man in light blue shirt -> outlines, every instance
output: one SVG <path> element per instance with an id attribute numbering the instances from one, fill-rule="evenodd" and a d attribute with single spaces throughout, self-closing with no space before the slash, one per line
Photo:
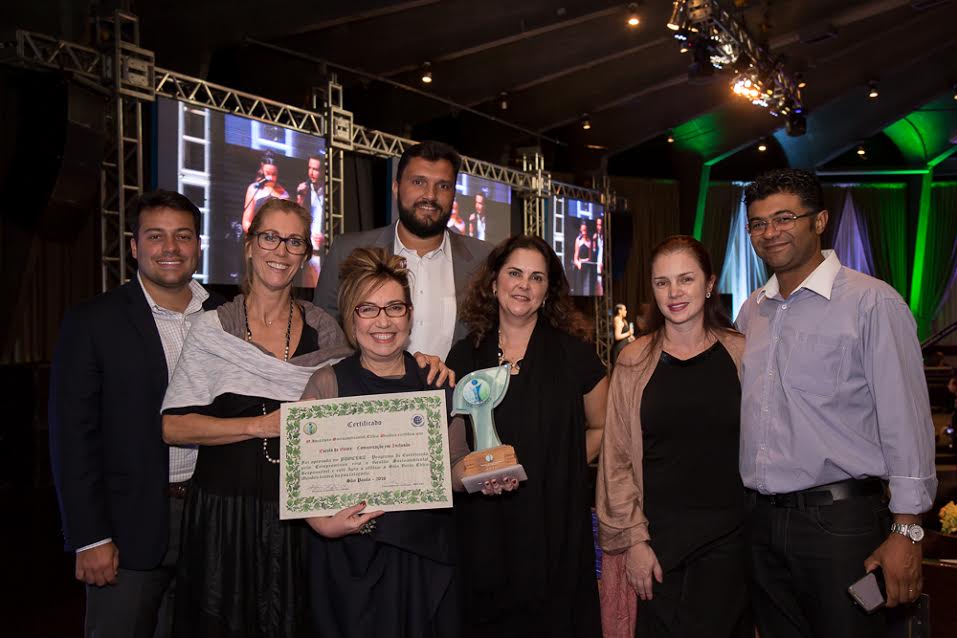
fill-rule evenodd
<path id="1" fill-rule="evenodd" d="M 821 237 L 828 220 L 818 179 L 806 171 L 787 169 L 766 174 L 747 187 L 748 229 L 754 250 L 776 274 L 744 304 L 736 323 L 747 339 L 743 362 L 740 469 L 751 503 L 749 523 L 754 581 L 754 611 L 761 635 L 779 638 L 831 635 L 871 637 L 883 635 L 887 621 L 885 613 L 868 614 L 853 605 L 846 588 L 867 572 L 881 566 L 886 582 L 888 608 L 915 600 L 922 590 L 920 514 L 930 509 L 936 490 L 933 429 L 915 321 L 901 296 L 886 283 L 842 266 L 834 253 L 821 250 Z"/>

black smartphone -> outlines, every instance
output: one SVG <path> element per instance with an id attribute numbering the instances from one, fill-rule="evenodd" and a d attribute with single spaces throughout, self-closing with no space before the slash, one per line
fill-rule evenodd
<path id="1" fill-rule="evenodd" d="M 848 587 L 848 591 L 853 599 L 862 609 L 868 613 L 872 613 L 884 606 L 886 599 L 886 592 L 884 578 L 881 568 L 877 567 L 873 572 L 867 574 Z"/>

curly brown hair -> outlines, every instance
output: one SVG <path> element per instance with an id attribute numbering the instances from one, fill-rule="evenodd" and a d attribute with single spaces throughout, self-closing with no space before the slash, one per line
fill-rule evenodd
<path id="1" fill-rule="evenodd" d="M 569 295 L 569 285 L 561 261 L 549 244 L 539 237 L 530 235 L 515 235 L 501 242 L 490 252 L 485 262 L 473 277 L 461 309 L 461 318 L 470 328 L 474 336 L 476 347 L 499 321 L 499 304 L 492 285 L 511 254 L 518 249 L 534 250 L 544 257 L 548 273 L 548 286 L 545 302 L 538 312 L 552 327 L 587 341 L 593 340 L 594 334 L 590 322 L 574 307 Z"/>

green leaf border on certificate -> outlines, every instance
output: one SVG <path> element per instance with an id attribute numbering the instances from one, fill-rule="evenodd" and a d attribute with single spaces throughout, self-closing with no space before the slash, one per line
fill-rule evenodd
<path id="1" fill-rule="evenodd" d="M 312 406 L 307 408 L 289 407 L 285 426 L 286 446 L 285 460 L 286 506 L 290 512 L 305 512 L 319 510 L 339 510 L 364 500 L 370 506 L 390 505 L 403 503 L 426 504 L 446 501 L 447 496 L 443 488 L 444 456 L 442 429 L 446 427 L 442 414 L 442 400 L 439 396 L 351 401 Z M 359 492 L 318 497 L 300 497 L 300 464 L 301 458 L 300 441 L 301 425 L 304 420 L 332 417 L 410 411 L 425 412 L 431 468 L 431 489 L 424 489 L 383 491 L 375 493 Z"/>

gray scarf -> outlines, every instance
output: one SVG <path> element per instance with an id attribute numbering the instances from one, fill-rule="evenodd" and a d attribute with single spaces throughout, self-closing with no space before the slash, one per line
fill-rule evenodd
<path id="1" fill-rule="evenodd" d="M 297 302 L 304 310 L 305 322 L 317 330 L 319 349 L 283 362 L 258 345 L 246 341 L 242 299 L 241 295 L 214 311 L 205 313 L 190 329 L 165 396 L 162 409 L 210 405 L 216 397 L 226 393 L 263 397 L 280 401 L 298 401 L 310 376 L 320 368 L 334 364 L 351 354 L 343 333 L 334 319 L 324 311 L 307 302 Z"/>

